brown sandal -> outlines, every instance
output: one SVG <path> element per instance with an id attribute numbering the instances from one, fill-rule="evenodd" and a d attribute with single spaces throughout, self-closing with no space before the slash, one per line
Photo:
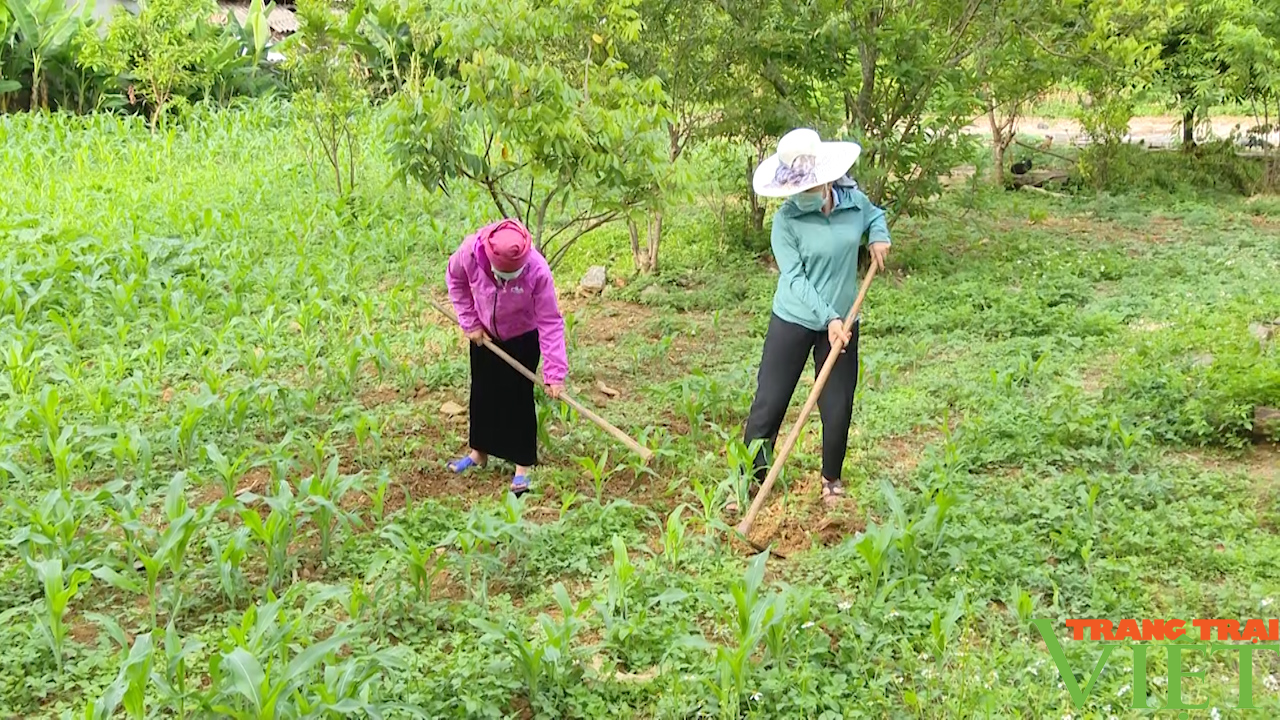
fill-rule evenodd
<path id="1" fill-rule="evenodd" d="M 841 480 L 831 480 L 823 479 L 822 483 L 821 494 L 822 500 L 829 505 L 837 503 L 843 498 L 847 496 Z"/>

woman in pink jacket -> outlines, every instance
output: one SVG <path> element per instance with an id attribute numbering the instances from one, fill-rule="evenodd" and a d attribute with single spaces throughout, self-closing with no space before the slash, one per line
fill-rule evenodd
<path id="1" fill-rule="evenodd" d="M 548 263 L 532 246 L 530 234 L 520 222 L 508 219 L 489 225 L 467 238 L 450 258 L 447 271 L 448 292 L 463 332 L 472 343 L 470 353 L 471 364 L 469 454 L 449 464 L 450 470 L 459 474 L 475 466 L 484 466 L 491 455 L 516 465 L 511 491 L 518 496 L 529 490 L 529 469 L 537 463 L 537 426 L 533 384 L 482 344 L 489 339 L 534 373 L 542 359 L 542 377 L 550 397 L 559 398 L 568 372 L 564 338 L 564 320 L 557 303 L 556 291 Z"/>

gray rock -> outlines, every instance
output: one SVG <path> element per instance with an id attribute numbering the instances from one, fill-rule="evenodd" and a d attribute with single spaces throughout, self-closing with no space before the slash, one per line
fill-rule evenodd
<path id="1" fill-rule="evenodd" d="M 1280 409 L 1266 406 L 1255 406 L 1254 410 L 1253 431 L 1256 437 L 1267 438 L 1280 436 Z"/>
<path id="2" fill-rule="evenodd" d="M 1193 356 L 1194 365 L 1201 367 L 1206 367 L 1210 366 L 1214 363 L 1215 357 L 1213 354 L 1207 353 L 1201 353 Z"/>
<path id="3" fill-rule="evenodd" d="M 579 289 L 585 293 L 601 293 L 606 286 L 607 280 L 607 272 L 605 267 L 601 266 L 594 266 L 589 268 L 579 284 Z"/>
<path id="4" fill-rule="evenodd" d="M 1251 323 L 1248 327 L 1250 334 L 1261 343 L 1267 343 L 1280 333 L 1280 326 L 1275 323 Z"/>

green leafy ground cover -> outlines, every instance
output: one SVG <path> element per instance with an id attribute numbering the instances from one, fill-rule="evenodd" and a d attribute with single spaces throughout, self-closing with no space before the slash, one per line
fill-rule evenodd
<path id="1" fill-rule="evenodd" d="M 285 108 L 262 103 L 246 110 L 194 115 L 184 126 L 151 135 L 140 120 L 29 115 L 0 118 L 0 354 L 0 462 L 5 540 L 0 560 L 0 716 L 99 717 L 114 709 L 131 717 L 338 717 L 379 709 L 388 717 L 1104 717 L 1133 715 L 1129 651 L 1116 652 L 1082 711 L 1074 707 L 1029 618 L 1267 618 L 1280 591 L 1280 455 L 1249 437 L 1254 405 L 1280 405 L 1280 351 L 1253 338 L 1247 326 L 1280 315 L 1280 203 L 1163 195 L 1067 198 L 958 192 L 934 203 L 932 217 L 900 221 L 889 271 L 867 298 L 846 507 L 826 513 L 816 499 L 818 424 L 814 421 L 754 533 L 790 552 L 788 561 L 752 557 L 724 539 L 721 510 L 749 453 L 739 442 L 775 276 L 744 249 L 709 202 L 672 214 L 661 279 L 612 285 L 602 300 L 566 297 L 573 390 L 659 453 L 648 471 L 559 404 L 539 406 L 546 463 L 524 503 L 505 497 L 505 469 L 451 479 L 442 465 L 464 447 L 465 419 L 441 414 L 444 401 L 465 402 L 467 367 L 462 339 L 430 310 L 428 295 L 441 296 L 444 259 L 463 233 L 485 218 L 483 197 L 437 197 L 392 183 L 376 149 L 367 154 L 363 190 L 337 204 L 306 165 Z M 1237 702 L 1235 657 L 1199 658 L 1189 694 L 1230 716 Z M 587 264 L 605 263 L 621 278 L 630 259 L 623 229 L 589 235 L 559 274 L 567 290 Z M 1260 653 L 1253 668 L 1260 717 L 1280 713 L 1280 658 Z M 1099 656 L 1097 644 L 1065 642 L 1079 675 Z M 1162 705 L 1165 655 L 1151 654 L 1149 694 Z"/>

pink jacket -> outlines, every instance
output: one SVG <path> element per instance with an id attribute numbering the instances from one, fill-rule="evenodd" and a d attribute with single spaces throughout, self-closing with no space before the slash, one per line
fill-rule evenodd
<path id="1" fill-rule="evenodd" d="M 541 254 L 531 249 L 525 269 L 517 279 L 501 285 L 492 272 L 490 263 L 478 239 L 495 227 L 490 224 L 467 238 L 449 259 L 446 278 L 449 297 L 464 331 L 471 332 L 482 328 L 496 340 L 515 337 L 537 329 L 539 337 L 544 382 L 548 384 L 563 384 L 568 372 L 564 335 L 564 320 L 558 306 L 555 286 L 549 266 Z"/>

